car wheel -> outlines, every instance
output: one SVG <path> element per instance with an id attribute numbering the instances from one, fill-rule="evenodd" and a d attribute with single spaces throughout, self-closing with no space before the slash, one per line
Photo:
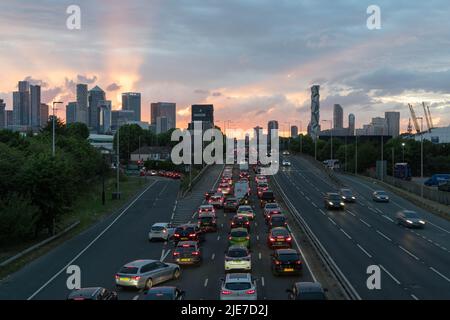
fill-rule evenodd
<path id="1" fill-rule="evenodd" d="M 153 284 L 153 282 L 151 278 L 147 279 L 147 280 L 145 284 L 145 289 L 147 289 L 147 290 L 152 288 Z"/>
<path id="2" fill-rule="evenodd" d="M 178 268 L 174 271 L 173 275 L 173 279 L 175 279 L 175 280 L 179 278 L 181 274 L 180 269 Z"/>

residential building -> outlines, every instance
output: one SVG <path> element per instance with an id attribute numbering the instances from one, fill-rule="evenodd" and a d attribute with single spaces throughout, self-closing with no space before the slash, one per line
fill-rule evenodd
<path id="1" fill-rule="evenodd" d="M 170 161 L 171 147 L 157 146 L 148 147 L 150 146 L 144 146 L 139 149 L 132 152 L 130 156 L 130 160 L 136 162 L 140 160 L 147 161 L 145 160 L 164 161 Z"/>

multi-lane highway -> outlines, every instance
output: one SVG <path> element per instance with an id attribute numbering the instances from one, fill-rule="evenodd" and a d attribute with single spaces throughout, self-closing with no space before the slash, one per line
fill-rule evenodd
<path id="1" fill-rule="evenodd" d="M 450 299 L 450 222 L 418 208 L 408 201 L 390 192 L 390 203 L 377 203 L 372 201 L 372 192 L 383 188 L 358 177 L 342 175 L 337 176 L 346 187 L 350 187 L 357 196 L 357 203 L 347 204 L 345 211 L 329 211 L 324 208 L 323 196 L 327 192 L 336 192 L 340 186 L 331 181 L 323 171 L 308 160 L 302 158 L 291 156 L 292 167 L 283 167 L 275 178 L 290 206 L 300 215 L 344 276 L 346 286 L 356 298 L 367 299 Z M 398 226 L 395 222 L 395 213 L 402 209 L 416 210 L 429 222 L 424 229 L 413 230 Z M 369 265 L 379 265 L 381 272 L 381 290 L 369 290 L 366 283 L 369 276 L 366 272 Z"/>

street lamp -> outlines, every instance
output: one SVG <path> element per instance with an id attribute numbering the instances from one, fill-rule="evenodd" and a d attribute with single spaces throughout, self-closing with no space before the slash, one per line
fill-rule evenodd
<path id="1" fill-rule="evenodd" d="M 421 188 L 421 197 L 423 197 L 423 117 L 418 117 L 416 118 L 421 120 L 420 135 L 421 133 L 421 184 L 420 182 Z"/>
<path id="2" fill-rule="evenodd" d="M 404 142 L 401 144 L 402 148 L 402 161 L 404 164 L 405 160 L 405 144 Z"/>
<path id="3" fill-rule="evenodd" d="M 57 101 L 52 103 L 52 156 L 55 157 L 55 104 L 63 104 L 63 102 Z"/>
<path id="4" fill-rule="evenodd" d="M 333 160 L 333 124 L 332 120 L 321 120 L 324 122 L 330 122 L 330 127 L 331 141 L 330 156 L 330 160 Z"/>

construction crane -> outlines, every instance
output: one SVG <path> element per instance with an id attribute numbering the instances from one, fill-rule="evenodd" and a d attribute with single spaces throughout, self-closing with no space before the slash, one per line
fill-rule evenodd
<path id="1" fill-rule="evenodd" d="M 428 115 L 431 127 L 432 130 L 434 127 L 431 115 L 429 106 L 427 104 L 427 107 Z"/>
<path id="2" fill-rule="evenodd" d="M 417 119 L 413 106 L 410 104 L 408 104 L 410 110 L 411 116 L 413 120 L 414 126 L 416 130 L 417 133 L 419 133 L 421 132 L 420 127 L 418 123 Z"/>
<path id="3" fill-rule="evenodd" d="M 408 134 L 411 135 L 412 133 L 412 131 L 411 118 L 409 118 L 407 129 Z"/>
<path id="4" fill-rule="evenodd" d="M 432 126 L 430 122 L 429 115 L 427 112 L 427 108 L 426 107 L 425 102 L 422 102 L 424 113 L 425 117 L 428 130 L 430 132 L 432 128 Z"/>

